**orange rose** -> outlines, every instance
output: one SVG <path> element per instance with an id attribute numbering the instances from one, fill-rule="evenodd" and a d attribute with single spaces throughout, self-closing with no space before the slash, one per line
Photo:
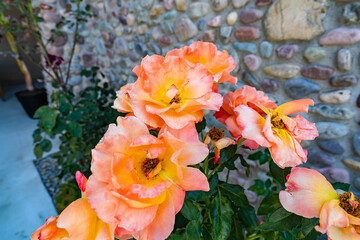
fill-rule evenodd
<path id="1" fill-rule="evenodd" d="M 81 198 L 71 203 L 58 217 L 51 217 L 47 219 L 45 224 L 39 227 L 31 236 L 31 240 L 81 240 L 85 239 L 90 240 L 114 240 L 115 225 L 110 225 L 100 220 L 97 216 L 95 212 L 90 206 L 86 198 Z M 86 179 L 79 171 L 76 176 L 80 189 L 84 191 L 86 187 Z"/>
<path id="2" fill-rule="evenodd" d="M 228 82 L 236 85 L 237 82 L 237 78 L 230 75 L 230 72 L 235 68 L 236 64 L 232 56 L 228 56 L 230 55 L 225 50 L 219 51 L 214 44 L 207 42 L 202 42 L 198 41 L 193 43 L 189 46 L 185 46 L 180 49 L 175 49 L 169 52 L 166 56 L 177 56 L 185 59 L 191 63 L 199 63 L 204 65 L 208 69 L 208 73 L 214 76 L 214 82 L 217 83 Z"/>
<path id="3" fill-rule="evenodd" d="M 174 227 L 175 215 L 181 209 L 185 195 L 185 191 L 196 190 L 209 191 L 209 185 L 206 177 L 200 170 L 186 166 L 199 163 L 207 156 L 208 152 L 206 145 L 200 142 L 193 122 L 180 130 L 175 130 L 166 126 L 161 129 L 157 138 L 149 133 L 147 126 L 134 116 L 117 119 L 117 125 L 111 124 L 103 138 L 92 152 L 93 159 L 91 168 L 92 174 L 88 180 L 86 192 L 89 202 L 103 221 L 117 224 L 116 235 L 120 238 L 131 235 L 138 239 L 164 239 L 169 236 Z"/>
<path id="4" fill-rule="evenodd" d="M 141 65 L 134 68 L 134 73 L 138 76 L 138 80 L 131 86 L 123 87 L 118 93 L 118 97 L 113 106 L 119 111 L 126 113 L 130 111 L 138 118 L 151 127 L 156 128 L 160 128 L 166 124 L 170 127 L 176 129 L 180 129 L 186 126 L 187 124 L 201 121 L 203 117 L 203 109 L 218 110 L 222 103 L 222 96 L 214 92 L 212 88 L 214 80 L 213 76 L 209 75 L 207 70 L 202 64 L 191 64 L 182 58 L 172 56 L 164 58 L 164 57 L 153 55 L 144 58 Z"/>
<path id="5" fill-rule="evenodd" d="M 243 139 L 242 132 L 242 128 L 236 120 L 237 116 L 234 110 L 237 106 L 243 105 L 251 107 L 256 109 L 256 105 L 263 106 L 270 109 L 274 109 L 277 107 L 275 103 L 261 91 L 257 91 L 254 87 L 251 87 L 246 85 L 239 89 L 234 92 L 228 92 L 224 97 L 223 104 L 219 111 L 214 114 L 214 115 L 218 121 L 227 126 L 227 128 L 231 135 L 233 137 L 237 140 Z M 258 148 L 259 144 L 252 140 L 248 139 L 244 141 L 244 145 L 254 149 Z"/>

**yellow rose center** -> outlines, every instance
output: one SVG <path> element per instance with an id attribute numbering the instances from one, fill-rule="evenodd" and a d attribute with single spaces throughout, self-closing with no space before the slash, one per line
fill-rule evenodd
<path id="1" fill-rule="evenodd" d="M 208 135 L 213 141 L 217 141 L 224 137 L 224 130 L 214 127 L 213 127 L 209 130 Z"/>
<path id="2" fill-rule="evenodd" d="M 271 123 L 274 128 L 282 129 L 285 128 L 285 125 L 283 121 L 279 116 L 276 115 L 271 118 Z"/>
<path id="3" fill-rule="evenodd" d="M 171 99 L 170 104 L 175 103 L 180 103 L 181 101 L 180 95 L 179 94 L 175 94 L 177 95 Z"/>
<path id="4" fill-rule="evenodd" d="M 142 171 L 146 177 L 147 178 L 149 179 L 152 178 L 158 174 L 161 170 L 161 164 L 159 158 L 149 159 L 151 158 L 146 158 L 144 162 L 143 162 L 141 167 Z"/>
<path id="5" fill-rule="evenodd" d="M 339 204 L 341 208 L 342 208 L 349 214 L 356 217 L 360 217 L 360 199 L 352 193 L 351 193 L 346 192 L 340 195 L 339 196 L 340 204 Z"/>

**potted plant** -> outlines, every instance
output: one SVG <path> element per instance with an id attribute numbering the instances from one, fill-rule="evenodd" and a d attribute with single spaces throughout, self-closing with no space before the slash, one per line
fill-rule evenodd
<path id="1" fill-rule="evenodd" d="M 27 114 L 32 118 L 35 112 L 39 107 L 47 104 L 47 99 L 46 90 L 43 88 L 34 88 L 31 76 L 29 71 L 25 63 L 17 45 L 16 39 L 14 35 L 11 31 L 11 27 L 9 23 L 9 18 L 5 17 L 4 12 L 5 7 L 1 5 L 0 10 L 0 24 L 4 33 L 5 37 L 9 43 L 11 51 L 11 55 L 15 58 L 17 64 L 24 77 L 26 85 L 26 90 L 19 91 L 15 94 L 18 99 L 22 105 Z"/>

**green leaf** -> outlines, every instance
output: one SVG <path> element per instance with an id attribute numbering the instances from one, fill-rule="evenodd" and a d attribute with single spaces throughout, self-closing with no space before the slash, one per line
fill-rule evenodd
<path id="1" fill-rule="evenodd" d="M 237 145 L 235 144 L 231 145 L 229 145 L 229 146 L 223 149 L 222 148 L 220 152 L 220 156 L 221 160 L 220 163 L 224 163 L 228 161 L 228 160 L 232 160 L 235 161 L 237 157 L 236 153 L 237 149 Z"/>
<path id="2" fill-rule="evenodd" d="M 222 194 L 232 201 L 236 206 L 247 208 L 249 207 L 249 203 L 247 198 L 244 192 L 244 188 L 238 185 L 229 184 L 227 183 L 223 182 L 219 184 L 219 188 Z"/>
<path id="3" fill-rule="evenodd" d="M 186 194 L 187 197 L 197 202 L 200 201 L 204 201 L 208 199 L 217 192 L 216 187 L 218 183 L 218 175 L 216 174 L 214 174 L 211 178 L 209 182 L 210 187 L 210 191 L 207 192 L 203 191 L 187 191 Z"/>
<path id="4" fill-rule="evenodd" d="M 205 116 L 202 121 L 195 124 L 197 132 L 199 133 L 206 128 L 206 121 Z"/>
<path id="5" fill-rule="evenodd" d="M 348 192 L 350 187 L 350 184 L 346 183 L 338 182 L 334 182 L 336 183 L 332 183 L 333 188 L 336 189 L 340 189 L 344 191 Z"/>
<path id="6" fill-rule="evenodd" d="M 52 148 L 52 144 L 50 140 L 46 139 L 45 139 L 39 143 L 40 147 L 43 152 L 49 152 Z"/>
<path id="7" fill-rule="evenodd" d="M 288 168 L 282 169 L 276 165 L 277 164 L 273 161 L 270 161 L 270 172 L 274 179 L 275 179 L 282 185 L 284 185 L 286 181 L 286 176 L 290 173 L 291 169 L 292 168 Z"/>
<path id="8" fill-rule="evenodd" d="M 58 113 L 54 110 L 49 108 L 51 107 L 47 106 L 42 106 L 35 112 L 34 117 L 35 118 L 40 119 L 41 124 L 45 129 L 48 132 L 50 132 L 55 125 L 56 123 L 56 119 L 58 115 Z"/>
<path id="9" fill-rule="evenodd" d="M 78 138 L 82 137 L 82 130 L 81 126 L 77 123 L 76 122 L 72 122 L 68 125 L 68 129 L 73 137 Z"/>
<path id="10" fill-rule="evenodd" d="M 201 229 L 202 217 L 201 219 L 195 220 L 190 221 L 187 226 L 185 232 L 186 230 L 186 239 L 189 240 L 200 240 L 201 236 Z"/>
<path id="11" fill-rule="evenodd" d="M 302 218 L 292 213 L 288 212 L 283 208 L 279 208 L 272 214 L 270 216 L 269 220 L 259 226 L 258 227 L 259 230 L 270 231 L 290 231 L 301 223 Z"/>
<path id="12" fill-rule="evenodd" d="M 37 159 L 41 158 L 43 156 L 43 152 L 40 146 L 40 144 L 36 144 L 34 149 L 34 153 Z"/>
<path id="13" fill-rule="evenodd" d="M 181 210 L 181 214 L 186 218 L 189 220 L 195 220 L 199 219 L 199 218 L 201 214 L 199 210 L 196 206 L 193 201 L 186 199 L 185 198 L 183 206 Z"/>
<path id="14" fill-rule="evenodd" d="M 319 220 L 317 219 L 313 219 L 303 218 L 302 221 L 302 225 L 301 229 L 302 233 L 304 236 L 305 237 L 307 237 L 314 229 L 316 225 L 319 225 Z"/>
<path id="15" fill-rule="evenodd" d="M 255 213 L 255 209 L 252 207 L 248 208 L 240 208 L 237 213 L 237 214 L 242 221 L 249 227 L 256 227 L 257 225 L 257 217 Z"/>
<path id="16" fill-rule="evenodd" d="M 277 194 L 273 194 L 264 198 L 259 207 L 258 210 L 257 214 L 260 215 L 265 215 L 273 212 L 282 207 L 282 206 L 279 200 L 279 195 Z"/>
<path id="17" fill-rule="evenodd" d="M 212 200 L 211 205 L 211 215 L 213 223 L 213 236 L 214 234 L 216 240 L 224 240 L 228 239 L 229 236 L 231 231 L 232 222 L 232 218 L 234 213 L 231 207 L 231 206 L 230 202 L 225 198 L 220 197 L 222 196 L 216 195 L 214 199 Z"/>

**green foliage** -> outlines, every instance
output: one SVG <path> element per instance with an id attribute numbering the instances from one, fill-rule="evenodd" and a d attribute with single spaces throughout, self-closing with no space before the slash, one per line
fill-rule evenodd
<path id="1" fill-rule="evenodd" d="M 36 129 L 33 134 L 33 140 L 35 145 L 34 152 L 37 158 L 41 158 L 45 152 L 51 151 L 52 147 L 50 139 L 58 138 L 61 143 L 59 149 L 61 150 L 53 155 L 62 167 L 61 176 L 67 173 L 74 175 L 77 170 L 82 171 L 85 175 L 90 176 L 91 149 L 95 147 L 104 134 L 109 124 L 114 123 L 116 119 L 120 114 L 114 109 L 111 106 L 116 96 L 115 92 L 106 85 L 101 86 L 98 77 L 98 68 L 94 68 L 82 72 L 89 76 L 93 85 L 81 91 L 77 97 L 71 90 L 65 92 L 59 89 L 55 90 L 51 96 L 51 106 L 43 106 L 37 110 L 34 117 L 39 119 Z"/>

